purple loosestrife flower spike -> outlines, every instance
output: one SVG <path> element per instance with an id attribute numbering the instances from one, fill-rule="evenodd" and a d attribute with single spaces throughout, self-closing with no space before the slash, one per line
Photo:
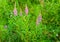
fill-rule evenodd
<path id="1" fill-rule="evenodd" d="M 17 15 L 16 3 L 15 4 L 13 12 L 16 17 Z"/>
<path id="2" fill-rule="evenodd" d="M 25 11 L 26 15 L 28 15 L 28 8 L 26 4 Z"/>
<path id="3" fill-rule="evenodd" d="M 37 17 L 36 24 L 36 25 L 40 25 L 39 24 L 42 20 L 42 15 L 40 15 Z"/>

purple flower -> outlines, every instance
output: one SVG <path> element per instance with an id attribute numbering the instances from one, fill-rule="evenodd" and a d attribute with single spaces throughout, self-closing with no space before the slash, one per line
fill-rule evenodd
<path id="1" fill-rule="evenodd" d="M 13 12 L 15 16 L 17 16 L 17 12 L 16 5 L 16 1 L 15 3 Z"/>
<path id="2" fill-rule="evenodd" d="M 17 10 L 18 9 L 14 8 L 13 12 L 16 17 L 17 15 Z"/>
<path id="3" fill-rule="evenodd" d="M 26 15 L 28 15 L 28 8 L 26 4 L 25 11 Z"/>
<path id="4" fill-rule="evenodd" d="M 42 16 L 40 14 L 37 18 L 36 23 L 37 26 L 42 20 Z"/>

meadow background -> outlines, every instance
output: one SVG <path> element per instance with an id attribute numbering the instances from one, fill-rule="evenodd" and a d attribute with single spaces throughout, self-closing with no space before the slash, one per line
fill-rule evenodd
<path id="1" fill-rule="evenodd" d="M 60 0 L 0 0 L 0 42 L 60 42 Z M 14 8 L 16 8 L 16 13 L 12 12 L 14 11 Z M 28 11 L 26 14 L 25 9 L 27 6 L 27 11 Z M 40 18 L 38 18 L 39 16 L 40 14 Z"/>

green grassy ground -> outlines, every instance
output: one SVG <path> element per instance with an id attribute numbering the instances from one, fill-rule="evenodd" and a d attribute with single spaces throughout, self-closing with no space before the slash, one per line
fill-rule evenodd
<path id="1" fill-rule="evenodd" d="M 0 42 L 60 42 L 60 0 L 0 0 Z M 17 10 L 14 10 L 15 9 Z"/>

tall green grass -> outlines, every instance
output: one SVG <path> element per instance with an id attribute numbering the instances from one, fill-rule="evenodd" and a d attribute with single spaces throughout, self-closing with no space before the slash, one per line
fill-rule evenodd
<path id="1" fill-rule="evenodd" d="M 41 0 L 0 0 L 0 42 L 60 42 L 60 0 L 43 0 L 45 1 Z M 38 23 L 40 24 L 36 25 L 36 21 L 39 15 L 40 13 L 42 16 L 42 21 L 40 22 Z M 17 16 L 15 16 L 13 12 L 15 3 L 16 2 Z M 25 7 L 27 3 L 28 11 L 28 15 L 26 15 L 25 11 Z M 20 16 L 20 11 L 22 11 L 22 16 Z"/>

